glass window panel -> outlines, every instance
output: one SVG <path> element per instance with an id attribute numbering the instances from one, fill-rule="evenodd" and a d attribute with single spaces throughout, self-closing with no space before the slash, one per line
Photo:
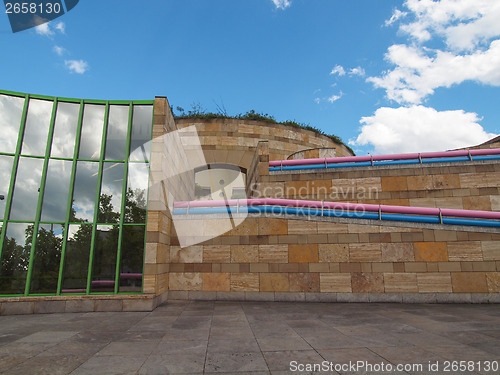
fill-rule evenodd
<path id="1" fill-rule="evenodd" d="M 121 251 L 120 284 L 119 292 L 140 292 L 142 285 L 143 259 L 144 251 L 144 246 L 145 226 L 133 226 L 127 225 L 123 227 Z"/>
<path id="2" fill-rule="evenodd" d="M 149 171 L 148 164 L 144 163 L 129 163 L 126 200 L 125 205 L 124 222 L 131 223 L 145 223 L 147 203 L 147 195 Z"/>
<path id="3" fill-rule="evenodd" d="M 94 250 L 93 271 L 91 289 L 92 292 L 113 292 L 114 290 L 116 266 L 116 262 L 118 246 L 119 226 L 117 225 L 97 225 L 96 236 Z"/>
<path id="4" fill-rule="evenodd" d="M 85 104 L 82 126 L 80 146 L 78 158 L 83 159 L 99 159 L 100 157 L 102 136 L 104 122 L 105 106 L 101 105 Z"/>
<path id="5" fill-rule="evenodd" d="M 22 114 L 24 102 L 24 98 L 15 97 L 6 95 L 0 95 L 0 129 L 2 130 L 2 134 L 0 138 L 0 152 L 13 153 L 15 152 L 17 143 L 19 130 Z"/>
<path id="6" fill-rule="evenodd" d="M 25 286 L 32 240 L 33 224 L 21 223 L 10 223 L 8 224 L 2 251 L 2 258 L 0 262 L 0 294 L 20 294 L 24 293 Z"/>
<path id="7" fill-rule="evenodd" d="M 30 293 L 56 293 L 63 240 L 63 229 L 62 225 L 56 224 L 40 224 L 38 231 L 36 244 L 34 249 L 33 268 L 30 287 Z"/>
<path id="8" fill-rule="evenodd" d="M 100 195 L 98 219 L 98 223 L 118 223 L 120 218 L 121 208 L 122 190 L 124 166 L 124 163 L 119 163 L 105 162 L 103 166 L 103 173 L 101 190 Z"/>
<path id="9" fill-rule="evenodd" d="M 149 161 L 152 136 L 152 126 L 153 106 L 149 105 L 135 105 L 133 109 L 132 132 L 131 137 L 130 160 L 135 161 Z"/>
<path id="10" fill-rule="evenodd" d="M 55 160 L 52 158 L 49 162 L 48 166 L 44 196 L 42 210 L 41 221 L 62 222 L 66 221 L 67 200 L 69 189 L 71 174 L 72 161 Z"/>
<path id="11" fill-rule="evenodd" d="M 9 187 L 12 170 L 13 156 L 0 155 L 0 220 L 4 220 L 4 214 L 6 206 L 6 202 L 8 194 Z"/>
<path id="12" fill-rule="evenodd" d="M 105 158 L 107 160 L 125 160 L 125 155 L 126 141 L 128 126 L 129 106 L 110 105 L 107 131 Z"/>
<path id="13" fill-rule="evenodd" d="M 40 100 L 36 99 L 30 99 L 29 103 L 26 123 L 21 153 L 24 155 L 45 156 L 47 137 L 49 129 L 52 109 L 53 105 L 53 101 Z"/>
<path id="14" fill-rule="evenodd" d="M 11 220 L 28 221 L 34 221 L 35 219 L 37 205 L 43 166 L 44 160 L 24 157 L 20 157 L 14 190 L 10 218 Z"/>
<path id="15" fill-rule="evenodd" d="M 74 147 L 75 143 L 79 111 L 80 105 L 76 103 L 72 103 L 58 102 L 51 152 L 51 156 L 56 157 L 72 158 L 74 153 Z"/>
<path id="16" fill-rule="evenodd" d="M 78 225 L 69 225 L 68 239 L 66 245 L 64 266 L 63 270 L 62 293 L 85 293 L 86 291 L 89 259 L 92 235 L 92 224 L 82 224 Z"/>
<path id="17" fill-rule="evenodd" d="M 92 222 L 94 213 L 98 175 L 99 163 L 97 162 L 78 161 L 77 163 L 73 197 L 71 217 L 69 222 Z"/>

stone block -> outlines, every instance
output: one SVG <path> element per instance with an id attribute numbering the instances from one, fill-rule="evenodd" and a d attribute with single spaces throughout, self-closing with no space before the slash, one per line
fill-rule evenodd
<path id="1" fill-rule="evenodd" d="M 352 273 L 352 289 L 353 293 L 384 293 L 384 279 L 383 274 L 379 273 Z"/>
<path id="2" fill-rule="evenodd" d="M 331 292 L 335 293 L 340 292 L 348 293 L 352 292 L 351 275 L 346 273 L 337 273 L 339 274 L 331 273 L 320 273 L 320 291 L 328 293 Z"/>
<path id="3" fill-rule="evenodd" d="M 232 292 L 248 292 L 252 291 L 259 292 L 259 274 L 255 273 L 231 273 L 230 286 Z"/>
<path id="4" fill-rule="evenodd" d="M 266 302 L 270 302 L 274 301 L 275 292 L 245 292 L 245 300 L 247 301 Z"/>
<path id="5" fill-rule="evenodd" d="M 260 276 L 260 291 L 265 292 L 289 292 L 289 281 L 288 274 L 274 273 L 262 273 L 258 276 Z"/>
<path id="6" fill-rule="evenodd" d="M 381 243 L 381 262 L 406 262 L 415 260 L 414 255 L 414 247 L 412 243 Z"/>
<path id="7" fill-rule="evenodd" d="M 230 273 L 202 273 L 202 291 L 230 291 Z"/>
<path id="8" fill-rule="evenodd" d="M 94 305 L 95 301 L 90 299 L 82 299 L 74 300 L 76 299 L 73 299 L 65 301 L 65 312 L 69 313 L 76 312 L 93 312 L 94 310 Z"/>
<path id="9" fill-rule="evenodd" d="M 300 263 L 311 263 L 319 261 L 318 246 L 317 244 L 289 244 L 289 262 Z"/>
<path id="10" fill-rule="evenodd" d="M 259 249 L 258 245 L 231 245 L 231 262 L 236 263 L 254 263 L 259 261 Z"/>
<path id="11" fill-rule="evenodd" d="M 469 210 L 476 210 L 491 211 L 491 204 L 489 196 L 469 196 L 467 197 L 463 197 L 463 205 L 464 209 Z"/>
<path id="12" fill-rule="evenodd" d="M 452 288 L 451 277 L 450 273 L 446 273 L 421 273 L 417 274 L 417 278 L 418 290 L 421 293 L 447 293 L 452 292 Z"/>
<path id="13" fill-rule="evenodd" d="M 18 315 L 33 314 L 35 307 L 35 302 L 15 301 L 17 302 L 3 302 L 1 305 L 0 315 Z"/>
<path id="14" fill-rule="evenodd" d="M 486 274 L 483 272 L 462 272 L 458 273 L 452 273 L 452 284 L 454 293 L 488 293 L 488 287 L 486 279 Z"/>
<path id="15" fill-rule="evenodd" d="M 317 222 L 313 221 L 299 220 L 288 220 L 288 234 L 317 234 L 318 232 L 317 226 Z"/>
<path id="16" fill-rule="evenodd" d="M 360 263 L 340 263 L 340 272 L 343 273 L 361 272 L 361 267 Z"/>
<path id="17" fill-rule="evenodd" d="M 487 272 L 486 275 L 488 290 L 491 293 L 500 293 L 500 272 Z"/>
<path id="18" fill-rule="evenodd" d="M 191 246 L 183 248 L 179 246 L 170 246 L 170 261 L 173 263 L 202 263 L 203 259 L 203 246 Z"/>
<path id="19" fill-rule="evenodd" d="M 432 190 L 433 188 L 433 180 L 432 176 L 428 175 L 424 175 L 420 176 L 408 176 L 407 180 L 408 184 L 409 187 L 410 185 L 411 190 Z"/>
<path id="20" fill-rule="evenodd" d="M 99 312 L 111 312 L 122 311 L 123 309 L 123 302 L 122 300 L 114 299 L 95 299 L 94 311 Z"/>
<path id="21" fill-rule="evenodd" d="M 394 266 L 393 263 L 373 263 L 372 266 L 372 272 L 381 273 L 389 273 L 396 272 L 398 271 L 394 270 Z M 398 272 L 402 272 L 404 271 L 404 267 L 403 269 Z"/>
<path id="22" fill-rule="evenodd" d="M 454 242 L 448 243 L 448 256 L 450 261 L 483 261 L 481 242 L 477 241 L 465 241 L 463 242 Z"/>
<path id="23" fill-rule="evenodd" d="M 472 271 L 492 272 L 496 271 L 496 263 L 493 261 L 490 261 L 486 262 L 470 262 L 472 265 Z"/>
<path id="24" fill-rule="evenodd" d="M 65 301 L 60 300 L 62 301 L 50 300 L 52 301 L 38 301 L 35 303 L 34 312 L 35 314 L 52 313 L 61 313 L 65 312 L 65 305 L 66 305 Z"/>
<path id="25" fill-rule="evenodd" d="M 245 299 L 245 293 L 243 292 L 217 292 L 216 295 L 216 300 L 223 301 L 244 301 Z"/>
<path id="26" fill-rule="evenodd" d="M 407 191 L 408 189 L 407 178 L 406 176 L 392 176 L 388 177 L 382 177 L 381 179 L 382 191 Z"/>
<path id="27" fill-rule="evenodd" d="M 230 263 L 231 257 L 231 249 L 230 245 L 204 245 L 203 248 L 203 263 Z"/>
<path id="28" fill-rule="evenodd" d="M 283 219 L 265 218 L 258 218 L 258 231 L 259 235 L 283 235 L 287 234 L 288 230 L 287 220 Z"/>
<path id="29" fill-rule="evenodd" d="M 240 272 L 240 267 L 243 265 L 236 263 L 223 263 L 225 264 L 221 264 L 221 267 L 220 272 L 227 273 L 235 273 Z"/>
<path id="30" fill-rule="evenodd" d="M 446 242 L 415 242 L 414 245 L 415 257 L 415 261 L 435 262 L 438 261 L 448 261 L 448 253 L 447 249 Z"/>
<path id="31" fill-rule="evenodd" d="M 305 294 L 307 293 L 301 292 L 276 292 L 275 295 L 275 301 L 280 302 L 305 302 Z"/>
<path id="32" fill-rule="evenodd" d="M 487 261 L 495 260 L 500 260 L 500 241 L 482 241 L 481 245 L 482 247 L 483 259 Z"/>
<path id="33" fill-rule="evenodd" d="M 170 273 L 169 276 L 169 290 L 202 290 L 202 278 L 201 273 Z"/>
<path id="34" fill-rule="evenodd" d="M 349 244 L 349 260 L 352 262 L 380 262 L 382 257 L 381 252 L 381 245 L 378 243 L 355 243 L 353 244 Z"/>
<path id="35" fill-rule="evenodd" d="M 457 234 L 455 231 L 439 230 L 435 230 L 434 233 L 435 241 L 439 242 L 443 241 L 444 242 L 457 241 Z"/>
<path id="36" fill-rule="evenodd" d="M 290 292 L 320 292 L 320 280 L 319 273 L 290 273 L 289 278 Z"/>
<path id="37" fill-rule="evenodd" d="M 217 294 L 217 292 L 213 291 L 188 291 L 188 298 L 189 300 L 208 301 L 212 301 L 216 300 Z"/>
<path id="38" fill-rule="evenodd" d="M 349 262 L 349 249 L 348 244 L 319 244 L 319 262 Z"/>
<path id="39" fill-rule="evenodd" d="M 123 302 L 123 311 L 152 311 L 154 308 L 154 302 L 153 298 L 142 298 L 138 299 L 124 299 Z"/>
<path id="40" fill-rule="evenodd" d="M 414 293 L 418 292 L 417 283 L 417 277 L 415 273 L 385 273 L 384 276 L 385 293 Z"/>
<path id="41" fill-rule="evenodd" d="M 284 244 L 279 244 L 277 245 L 259 245 L 259 262 L 268 263 L 286 263 L 289 261 L 288 256 L 288 245 Z"/>

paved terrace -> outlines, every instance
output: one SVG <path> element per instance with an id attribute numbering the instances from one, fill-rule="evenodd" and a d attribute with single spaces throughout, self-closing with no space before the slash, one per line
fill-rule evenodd
<path id="1" fill-rule="evenodd" d="M 500 360 L 500 305 L 338 304 L 319 303 L 171 301 L 151 312 L 106 312 L 0 316 L 0 374 L 154 374 L 180 373 L 281 374 L 290 373 L 290 361 L 304 364 L 319 364 L 324 360 L 339 364 L 347 364 L 351 361 L 366 361 L 372 364 L 424 364 L 424 371 L 390 372 L 394 374 L 446 374 L 467 373 L 498 374 L 500 371 L 478 371 L 476 362 L 476 371 L 442 371 L 445 361 L 480 361 L 484 368 L 485 361 Z M 440 371 L 428 371 L 427 364 L 439 361 Z M 354 373 L 383 373 L 359 371 Z M 339 371 L 344 374 L 353 372 Z"/>

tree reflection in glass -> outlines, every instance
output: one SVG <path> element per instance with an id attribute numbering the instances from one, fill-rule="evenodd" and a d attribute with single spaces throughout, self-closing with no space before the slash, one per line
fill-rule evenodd
<path id="1" fill-rule="evenodd" d="M 105 106 L 101 105 L 85 104 L 82 126 L 80 146 L 78 157 L 80 159 L 99 159 L 100 157 L 102 136 L 103 130 L 104 120 Z"/>
<path id="2" fill-rule="evenodd" d="M 147 200 L 148 177 L 149 171 L 148 164 L 144 163 L 129 163 L 128 177 L 127 182 L 127 188 L 124 218 L 124 222 L 129 223 L 145 223 Z"/>
<path id="3" fill-rule="evenodd" d="M 79 161 L 77 163 L 73 197 L 73 201 L 70 222 L 92 222 L 94 213 L 98 175 L 99 163 L 95 162 Z"/>
<path id="4" fill-rule="evenodd" d="M 96 236 L 94 246 L 94 253 L 91 290 L 93 292 L 113 292 L 115 283 L 116 262 L 118 246 L 119 226 L 117 225 L 97 225 Z"/>
<path id="5" fill-rule="evenodd" d="M 109 117 L 107 129 L 106 143 L 105 156 L 105 160 L 124 160 L 125 158 L 127 132 L 128 128 L 129 106 L 117 105 L 111 105 L 109 111 Z"/>
<path id="6" fill-rule="evenodd" d="M 92 235 L 92 224 L 79 224 L 81 225 L 74 224 L 69 226 L 68 237 L 65 253 L 65 258 L 63 272 L 62 289 L 62 293 L 82 293 L 86 292 L 88 269 Z"/>
<path id="7" fill-rule="evenodd" d="M 100 198 L 99 203 L 98 223 L 118 223 L 120 218 L 121 208 L 122 191 L 124 164 L 120 163 L 105 162 L 103 165 L 103 172 Z"/>
<path id="8" fill-rule="evenodd" d="M 21 223 L 9 223 L 7 229 L 3 245 L 0 263 L 0 294 L 20 294 L 24 293 L 29 261 L 31 246 L 31 242 L 29 239 L 29 228 L 33 224 Z"/>
<path id="9" fill-rule="evenodd" d="M 30 293 L 55 293 L 57 290 L 57 286 L 63 239 L 63 229 L 62 225 L 54 224 L 40 224 L 37 235 L 37 241 L 34 249 L 33 266 L 30 288 Z M 27 232 L 27 240 L 32 242 L 33 234 L 33 225 L 29 225 Z"/>
<path id="10" fill-rule="evenodd" d="M 0 152 L 11 153 L 15 153 L 17 143 L 24 102 L 24 98 L 22 98 L 0 94 L 0 129 L 2 129 L 2 135 L 0 138 Z"/>
<path id="11" fill-rule="evenodd" d="M 145 226 L 124 225 L 123 229 L 121 247 L 120 283 L 119 292 L 140 292 L 142 285 L 143 262 Z"/>
<path id="12" fill-rule="evenodd" d="M 41 156 L 45 155 L 47 139 L 49 129 L 52 110 L 53 105 L 53 101 L 40 100 L 36 99 L 30 99 L 28 107 L 28 110 L 21 154 L 26 155 Z"/>
<path id="13" fill-rule="evenodd" d="M 43 166 L 43 159 L 39 159 L 24 157 L 20 157 L 15 185 L 10 216 L 10 220 L 27 221 L 34 221 L 35 219 L 37 205 Z"/>
<path id="14" fill-rule="evenodd" d="M 51 156 L 56 157 L 71 158 L 73 157 L 76 135 L 79 111 L 80 105 L 76 103 L 72 103 L 58 102 L 51 151 Z"/>

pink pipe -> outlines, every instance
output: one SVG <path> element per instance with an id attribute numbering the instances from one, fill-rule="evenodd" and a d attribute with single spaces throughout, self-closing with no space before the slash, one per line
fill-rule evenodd
<path id="1" fill-rule="evenodd" d="M 187 208 L 189 203 L 189 208 L 210 207 L 238 206 L 238 200 L 240 207 L 266 205 L 296 207 L 311 208 L 342 209 L 353 211 L 364 211 L 390 213 L 410 214 L 439 216 L 440 208 L 417 207 L 365 204 L 340 202 L 296 200 L 267 198 L 261 198 L 259 199 L 250 199 L 230 200 L 226 201 L 222 200 L 179 202 L 174 202 L 174 208 Z M 441 209 L 441 214 L 445 216 L 468 217 L 475 218 L 500 219 L 500 212 L 492 211 L 467 210 L 453 209 Z"/>
<path id="2" fill-rule="evenodd" d="M 273 167 L 299 165 L 324 164 L 325 162 L 330 163 L 357 162 L 369 161 L 396 160 L 419 159 L 419 154 L 422 159 L 430 158 L 451 157 L 468 156 L 469 154 L 473 156 L 486 155 L 493 155 L 500 154 L 500 148 L 496 148 L 494 149 L 460 150 L 435 152 L 397 154 L 379 155 L 369 156 L 371 155 L 342 157 L 305 159 L 287 160 L 270 161 L 269 166 Z"/>

